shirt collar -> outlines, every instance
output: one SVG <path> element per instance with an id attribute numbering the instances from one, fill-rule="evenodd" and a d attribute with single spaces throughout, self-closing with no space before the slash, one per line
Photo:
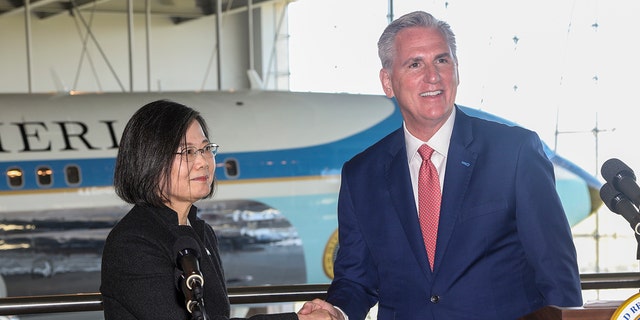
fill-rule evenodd
<path id="1" fill-rule="evenodd" d="M 425 143 L 437 152 L 446 158 L 447 156 L 455 118 L 456 111 L 456 107 L 455 105 L 449 117 L 441 128 L 427 141 L 422 141 L 411 134 L 407 129 L 404 120 L 403 123 L 403 127 L 408 161 L 411 162 L 413 157 L 417 155 L 417 151 L 420 146 Z"/>

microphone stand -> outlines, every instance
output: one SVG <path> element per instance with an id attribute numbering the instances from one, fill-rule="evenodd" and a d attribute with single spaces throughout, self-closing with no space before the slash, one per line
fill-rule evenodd
<path id="1" fill-rule="evenodd" d="M 636 239 L 637 245 L 637 249 L 636 254 L 637 260 L 640 260 L 640 234 L 637 232 L 634 233 Z"/>
<path id="2" fill-rule="evenodd" d="M 187 284 L 187 282 L 182 274 L 178 279 L 180 283 L 180 287 L 183 294 L 185 298 L 185 303 L 187 310 L 191 315 L 191 320 L 205 320 L 209 319 L 206 313 L 204 306 L 202 287 L 199 282 L 195 281 L 192 284 L 192 289 Z"/>
<path id="3" fill-rule="evenodd" d="M 208 316 L 206 315 L 206 311 L 204 308 L 204 303 L 202 293 L 202 288 L 198 282 L 197 285 L 194 285 L 192 291 L 194 298 L 190 301 L 188 305 L 189 310 L 189 305 L 191 306 L 190 310 L 192 315 L 191 320 L 207 320 Z"/>

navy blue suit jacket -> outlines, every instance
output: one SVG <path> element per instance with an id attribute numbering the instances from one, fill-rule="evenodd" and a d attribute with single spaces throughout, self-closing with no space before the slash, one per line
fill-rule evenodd
<path id="1" fill-rule="evenodd" d="M 351 320 L 363 319 L 371 306 L 378 302 L 378 319 L 515 319 L 547 305 L 566 306 L 581 306 L 582 302 L 579 274 L 571 231 L 556 191 L 553 168 L 544 152 L 539 138 L 534 132 L 468 116 L 458 108 L 446 163 L 434 271 L 430 270 L 426 252 L 421 235 L 410 179 L 403 129 L 397 130 L 344 164 L 338 206 L 339 228 L 339 248 L 334 268 L 334 279 L 328 292 L 328 301 L 343 310 Z"/>

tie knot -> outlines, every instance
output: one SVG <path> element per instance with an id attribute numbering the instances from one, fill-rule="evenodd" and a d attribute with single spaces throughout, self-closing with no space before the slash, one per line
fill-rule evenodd
<path id="1" fill-rule="evenodd" d="M 432 154 L 434 151 L 433 149 L 426 144 L 424 144 L 419 147 L 418 152 L 424 161 L 430 159 Z"/>

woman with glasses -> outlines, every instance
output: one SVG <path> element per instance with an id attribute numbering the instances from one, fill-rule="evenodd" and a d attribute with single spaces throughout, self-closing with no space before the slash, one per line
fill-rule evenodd
<path id="1" fill-rule="evenodd" d="M 124 201 L 134 205 L 111 231 L 106 241 L 102 257 L 101 288 L 105 319 L 227 319 L 231 313 L 216 235 L 211 226 L 196 216 L 197 209 L 193 204 L 198 200 L 211 197 L 214 191 L 215 156 L 219 146 L 210 141 L 208 128 L 204 119 L 197 111 L 178 103 L 166 100 L 158 100 L 145 105 L 134 114 L 124 129 L 115 165 L 114 186 L 116 194 Z M 257 319 L 299 319 L 295 312 L 284 314 L 262 315 L 251 317 Z M 300 315 L 300 319 L 331 319 L 326 311 L 319 310 L 311 315 Z"/>

